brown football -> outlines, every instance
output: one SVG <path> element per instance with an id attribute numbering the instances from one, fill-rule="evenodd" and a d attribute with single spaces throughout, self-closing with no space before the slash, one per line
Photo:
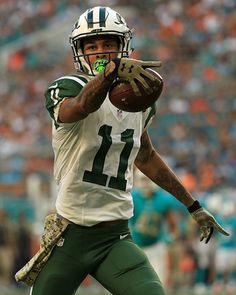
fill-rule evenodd
<path id="1" fill-rule="evenodd" d="M 109 98 L 113 105 L 119 109 L 128 112 L 138 112 L 143 111 L 155 103 L 159 97 L 162 92 L 163 86 L 163 80 L 161 76 L 157 72 L 149 68 L 145 70 L 152 74 L 156 77 L 155 81 L 152 81 L 147 78 L 145 78 L 150 87 L 154 91 L 150 94 L 147 94 L 144 89 L 140 82 L 137 81 L 138 86 L 142 95 L 138 97 L 134 92 L 129 82 L 122 80 L 118 80 L 113 83 L 111 88 L 109 92 Z"/>

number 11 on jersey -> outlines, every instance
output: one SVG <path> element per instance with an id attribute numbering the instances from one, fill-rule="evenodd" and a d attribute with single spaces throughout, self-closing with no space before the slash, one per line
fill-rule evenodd
<path id="1" fill-rule="evenodd" d="M 107 185 L 108 187 L 125 191 L 126 189 L 127 180 L 125 178 L 125 173 L 127 169 L 128 164 L 128 160 L 134 144 L 134 138 L 133 140 L 134 130 L 132 129 L 127 129 L 121 133 L 121 141 L 125 143 L 125 144 L 120 154 L 119 163 L 116 177 L 112 176 L 111 175 L 108 184 L 107 183 L 108 175 L 103 173 L 104 166 L 106 157 L 109 150 L 112 144 L 112 139 L 111 134 L 112 130 L 112 126 L 106 125 L 102 125 L 99 130 L 98 135 L 102 137 L 102 141 L 100 146 L 94 158 L 91 171 L 85 170 L 83 177 L 83 181 L 105 186 Z"/>

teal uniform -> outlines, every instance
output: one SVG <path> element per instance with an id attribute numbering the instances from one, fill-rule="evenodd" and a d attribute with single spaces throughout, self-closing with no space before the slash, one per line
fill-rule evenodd
<path id="1" fill-rule="evenodd" d="M 171 195 L 165 191 L 161 189 L 154 191 L 152 197 L 147 198 L 142 194 L 141 190 L 135 189 L 132 193 L 133 198 L 134 202 L 134 216 L 131 218 L 129 223 L 134 241 L 141 247 L 146 247 L 154 244 L 161 241 L 168 242 L 169 240 L 169 231 L 165 223 L 166 214 L 170 211 L 181 212 L 186 212 L 185 207 Z"/>

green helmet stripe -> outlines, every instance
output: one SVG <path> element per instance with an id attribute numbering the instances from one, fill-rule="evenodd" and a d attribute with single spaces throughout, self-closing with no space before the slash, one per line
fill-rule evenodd
<path id="1" fill-rule="evenodd" d="M 93 28 L 93 22 L 94 24 L 93 19 L 93 10 L 88 10 L 87 17 L 88 28 Z"/>
<path id="2" fill-rule="evenodd" d="M 106 12 L 106 8 L 104 7 L 102 8 L 100 8 L 99 13 L 99 26 L 101 27 L 105 27 L 105 23 L 106 19 L 105 20 Z"/>

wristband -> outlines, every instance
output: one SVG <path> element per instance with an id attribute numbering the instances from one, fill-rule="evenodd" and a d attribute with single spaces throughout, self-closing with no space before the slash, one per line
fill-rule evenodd
<path id="1" fill-rule="evenodd" d="M 191 206 L 187 207 L 188 212 L 191 213 L 192 213 L 197 210 L 201 208 L 202 208 L 198 200 L 195 200 Z"/>

